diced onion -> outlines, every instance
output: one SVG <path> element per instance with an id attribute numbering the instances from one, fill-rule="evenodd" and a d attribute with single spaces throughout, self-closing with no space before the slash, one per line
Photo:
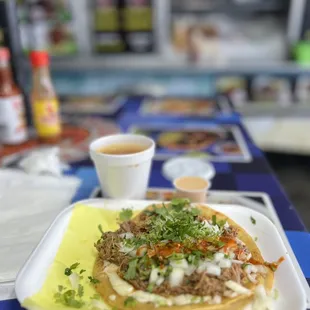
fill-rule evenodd
<path id="1" fill-rule="evenodd" d="M 226 229 L 228 229 L 230 227 L 227 221 L 226 221 L 223 227 Z"/>
<path id="2" fill-rule="evenodd" d="M 179 306 L 191 304 L 192 302 L 193 296 L 185 294 L 181 295 L 179 295 L 174 297 L 173 300 L 175 305 L 179 305 Z"/>
<path id="3" fill-rule="evenodd" d="M 231 251 L 230 253 L 229 251 L 229 257 L 230 259 L 234 259 L 236 255 L 235 254 L 235 253 Z"/>
<path id="4" fill-rule="evenodd" d="M 120 249 L 119 251 L 123 253 L 128 254 L 132 253 L 134 251 L 134 247 L 129 247 L 125 246 L 122 242 L 120 245 Z"/>
<path id="5" fill-rule="evenodd" d="M 231 260 L 227 259 L 223 258 L 225 259 L 220 260 L 218 264 L 220 268 L 230 268 L 232 264 Z"/>
<path id="6" fill-rule="evenodd" d="M 255 297 L 253 305 L 253 310 L 268 309 L 273 309 L 273 302 L 272 297 L 267 295 L 266 291 L 263 285 L 260 285 L 256 287 L 255 292 Z"/>
<path id="7" fill-rule="evenodd" d="M 156 281 L 158 280 L 159 274 L 158 276 L 159 270 L 158 268 L 153 268 L 150 275 L 149 282 L 150 283 L 156 283 Z"/>
<path id="8" fill-rule="evenodd" d="M 227 290 L 222 294 L 226 297 L 233 298 L 237 296 L 238 294 L 236 292 L 229 290 Z"/>
<path id="9" fill-rule="evenodd" d="M 105 310 L 106 309 L 106 305 L 102 302 L 98 300 L 94 299 L 93 301 L 92 299 L 91 305 L 95 308 L 102 310 Z"/>
<path id="10" fill-rule="evenodd" d="M 113 294 L 109 296 L 109 298 L 111 301 L 115 301 L 116 299 L 116 295 Z"/>
<path id="11" fill-rule="evenodd" d="M 224 258 L 224 253 L 217 252 L 219 253 L 215 253 L 214 257 L 214 261 L 217 262 L 218 262 Z"/>
<path id="12" fill-rule="evenodd" d="M 179 260 L 171 260 L 170 263 L 171 266 L 177 268 L 187 269 L 188 267 L 188 263 L 186 259 L 181 259 Z"/>
<path id="13" fill-rule="evenodd" d="M 251 283 L 252 282 L 253 283 L 257 283 L 256 276 L 256 274 L 248 274 L 247 276 Z"/>
<path id="14" fill-rule="evenodd" d="M 232 263 L 239 264 L 241 265 L 245 263 L 244 262 L 239 260 L 232 260 Z"/>
<path id="15" fill-rule="evenodd" d="M 173 268 L 173 269 L 169 276 L 169 283 L 171 287 L 175 287 L 180 285 L 183 281 L 184 275 L 184 269 L 180 268 Z"/>
<path id="16" fill-rule="evenodd" d="M 79 275 L 75 272 L 74 272 L 69 276 L 69 280 L 73 289 L 73 290 L 77 290 L 78 288 L 79 281 L 80 279 Z"/>
<path id="17" fill-rule="evenodd" d="M 203 302 L 210 302 L 212 300 L 211 296 L 203 296 L 202 298 Z"/>
<path id="18" fill-rule="evenodd" d="M 258 272 L 264 274 L 268 273 L 267 272 L 267 270 L 265 266 L 261 265 L 256 265 L 257 271 Z"/>
<path id="19" fill-rule="evenodd" d="M 214 304 L 221 304 L 222 300 L 222 297 L 218 295 L 215 295 L 213 298 L 211 303 Z"/>
<path id="20" fill-rule="evenodd" d="M 187 269 L 185 269 L 185 275 L 189 276 L 193 274 L 195 272 L 196 268 L 197 267 L 193 265 L 189 265 Z"/>
<path id="21" fill-rule="evenodd" d="M 256 266 L 249 264 L 250 265 L 246 265 L 244 269 L 247 274 L 256 273 L 258 271 Z"/>
<path id="22" fill-rule="evenodd" d="M 263 285 L 258 285 L 255 290 L 255 294 L 257 298 L 264 299 L 267 297 L 267 294 L 265 289 Z"/>
<path id="23" fill-rule="evenodd" d="M 130 239 L 134 237 L 134 235 L 132 233 L 128 232 L 120 234 L 120 237 L 126 239 Z"/>
<path id="24" fill-rule="evenodd" d="M 221 274 L 221 268 L 219 266 L 212 264 L 208 265 L 207 268 L 206 273 L 210 275 L 220 276 Z"/>
<path id="25" fill-rule="evenodd" d="M 226 282 L 225 281 L 225 286 L 235 292 L 242 295 L 247 295 L 251 294 L 251 290 L 250 290 L 246 288 L 234 281 L 230 280 Z"/>
<path id="26" fill-rule="evenodd" d="M 198 267 L 196 271 L 198 272 L 196 273 L 201 273 L 207 270 L 207 269 L 210 265 L 211 267 L 213 266 L 217 266 L 213 263 L 212 263 L 209 261 L 203 260 L 205 261 L 200 261 L 198 265 Z"/>
<path id="27" fill-rule="evenodd" d="M 156 281 L 156 286 L 159 286 L 164 282 L 165 278 L 163 277 L 159 277 Z"/>

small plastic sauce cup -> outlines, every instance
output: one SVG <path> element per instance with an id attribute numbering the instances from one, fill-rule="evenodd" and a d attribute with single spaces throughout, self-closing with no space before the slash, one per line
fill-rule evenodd
<path id="1" fill-rule="evenodd" d="M 206 198 L 207 192 L 211 185 L 210 181 L 207 180 L 201 177 L 191 176 L 185 176 L 175 179 L 173 183 L 176 190 L 176 197 L 181 198 L 187 198 L 192 202 L 205 202 Z"/>

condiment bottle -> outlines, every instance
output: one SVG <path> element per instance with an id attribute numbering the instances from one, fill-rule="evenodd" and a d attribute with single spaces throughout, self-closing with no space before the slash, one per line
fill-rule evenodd
<path id="1" fill-rule="evenodd" d="M 12 73 L 9 60 L 10 60 L 10 51 L 6 48 L 0 48 L 0 141 L 4 144 L 18 144 L 24 142 L 27 138 L 27 130 L 26 126 L 24 102 L 22 94 L 20 90 L 17 86 L 13 80 Z"/>
<path id="2" fill-rule="evenodd" d="M 31 96 L 34 124 L 39 138 L 42 142 L 49 143 L 55 143 L 59 140 L 61 133 L 61 123 L 59 109 L 59 102 L 54 89 L 50 75 L 49 66 L 49 57 L 47 52 L 43 51 L 32 51 L 30 55 L 31 62 L 33 69 L 33 82 Z"/>

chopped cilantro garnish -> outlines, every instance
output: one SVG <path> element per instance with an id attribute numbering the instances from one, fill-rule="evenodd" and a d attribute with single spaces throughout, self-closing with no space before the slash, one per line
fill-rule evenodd
<path id="1" fill-rule="evenodd" d="M 256 243 L 258 241 L 258 237 L 255 237 L 254 240 Z"/>
<path id="2" fill-rule="evenodd" d="M 154 283 L 150 283 L 147 288 L 147 291 L 150 293 L 152 293 L 153 290 L 155 285 Z"/>
<path id="3" fill-rule="evenodd" d="M 221 241 L 217 241 L 216 243 L 218 247 L 223 247 L 226 243 Z"/>
<path id="4" fill-rule="evenodd" d="M 222 226 L 223 228 L 226 223 L 226 220 L 221 220 L 217 222 L 217 225 L 221 228 Z"/>
<path id="5" fill-rule="evenodd" d="M 80 283 L 78 286 L 78 290 L 77 294 L 79 297 L 83 297 L 84 293 L 84 288 Z"/>
<path id="6" fill-rule="evenodd" d="M 224 258 L 229 259 L 231 257 L 227 254 L 224 254 Z"/>
<path id="7" fill-rule="evenodd" d="M 65 306 L 76 308 L 80 308 L 84 306 L 85 304 L 86 303 L 82 300 L 81 299 L 82 296 L 78 294 L 77 294 L 75 290 L 68 290 L 64 292 L 63 291 L 64 289 L 62 285 L 58 286 L 58 292 L 54 294 L 54 298 L 56 303 L 59 303 Z"/>
<path id="8" fill-rule="evenodd" d="M 88 278 L 90 281 L 90 283 L 95 284 L 97 284 L 101 282 L 97 279 L 90 276 Z"/>
<path id="9" fill-rule="evenodd" d="M 97 294 L 95 294 L 91 297 L 89 298 L 92 300 L 99 300 L 100 299 L 100 295 L 96 293 Z"/>
<path id="10" fill-rule="evenodd" d="M 98 228 L 101 234 L 105 234 L 104 233 L 101 223 L 100 225 L 99 223 Z"/>
<path id="11" fill-rule="evenodd" d="M 127 298 L 124 302 L 124 306 L 127 307 L 135 307 L 136 303 L 137 303 L 135 298 L 134 298 L 130 296 L 130 297 Z"/>
<path id="12" fill-rule="evenodd" d="M 172 208 L 177 212 L 178 212 L 182 211 L 184 207 L 190 205 L 190 203 L 189 199 L 179 198 L 175 198 L 173 199 L 172 199 L 170 203 L 171 203 Z"/>
<path id="13" fill-rule="evenodd" d="M 242 269 L 243 269 L 247 268 L 245 267 L 251 264 L 245 263 L 241 265 Z"/>
<path id="14" fill-rule="evenodd" d="M 133 211 L 130 209 L 122 209 L 122 210 L 119 215 L 120 222 L 121 221 L 126 221 L 130 220 L 133 215 Z"/>
<path id="15" fill-rule="evenodd" d="M 71 265 L 70 268 L 72 270 L 76 269 L 80 264 L 81 263 L 75 263 Z"/>
<path id="16" fill-rule="evenodd" d="M 81 269 L 79 273 L 80 274 L 84 273 L 85 272 L 87 271 L 85 269 Z"/>
<path id="17" fill-rule="evenodd" d="M 135 278 L 136 276 L 136 271 L 138 260 L 136 257 L 135 259 L 134 259 L 129 262 L 129 266 L 124 276 L 125 279 L 127 280 L 131 280 Z"/>
<path id="18" fill-rule="evenodd" d="M 190 253 L 187 259 L 189 263 L 193 265 L 198 266 L 201 256 L 202 258 L 203 253 L 201 251 L 195 250 L 196 251 L 192 251 L 191 255 Z"/>
<path id="19" fill-rule="evenodd" d="M 58 292 L 62 292 L 65 288 L 61 285 L 59 285 L 58 288 Z"/>
<path id="20" fill-rule="evenodd" d="M 252 224 L 254 224 L 255 226 L 256 222 L 255 218 L 252 217 L 252 216 L 250 217 Z"/>
<path id="21" fill-rule="evenodd" d="M 212 225 L 216 225 L 217 224 L 217 220 L 216 215 L 212 215 Z"/>
<path id="22" fill-rule="evenodd" d="M 140 235 L 130 239 L 124 240 L 125 245 L 129 247 L 134 247 L 136 248 L 142 245 L 147 244 L 145 245 L 155 244 L 164 240 L 168 240 L 171 242 L 181 242 L 188 246 L 198 239 L 210 242 L 216 241 L 221 233 L 221 231 L 217 232 L 205 226 L 204 222 L 197 221 L 197 215 L 199 210 L 195 208 L 184 208 L 182 212 L 175 211 L 175 208 L 170 205 L 163 204 L 162 208 L 154 206 L 154 214 L 148 220 L 149 227 L 148 232 L 139 234 Z"/>
<path id="23" fill-rule="evenodd" d="M 76 269 L 80 264 L 81 263 L 76 263 L 72 264 L 69 268 L 65 268 L 64 274 L 67 276 L 70 276 L 72 274 L 72 270 Z"/>

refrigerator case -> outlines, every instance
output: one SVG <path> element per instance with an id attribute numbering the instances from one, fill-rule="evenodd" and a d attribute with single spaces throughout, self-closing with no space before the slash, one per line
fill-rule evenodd
<path id="1" fill-rule="evenodd" d="M 44 1 L 40 1 L 20 0 L 18 6 L 18 12 L 21 35 L 21 40 L 23 49 L 26 53 L 32 49 L 46 49 L 52 56 L 59 56 L 76 54 L 78 49 L 75 30 L 73 26 L 73 18 L 71 10 L 71 0 L 60 0 L 54 1 L 50 0 Z"/>
<path id="2" fill-rule="evenodd" d="M 154 51 L 153 11 L 153 5 L 151 0 L 95 0 L 92 10 L 93 10 L 93 18 L 94 22 L 93 27 L 93 46 L 94 52 L 99 54 L 104 53 L 146 53 Z"/>

